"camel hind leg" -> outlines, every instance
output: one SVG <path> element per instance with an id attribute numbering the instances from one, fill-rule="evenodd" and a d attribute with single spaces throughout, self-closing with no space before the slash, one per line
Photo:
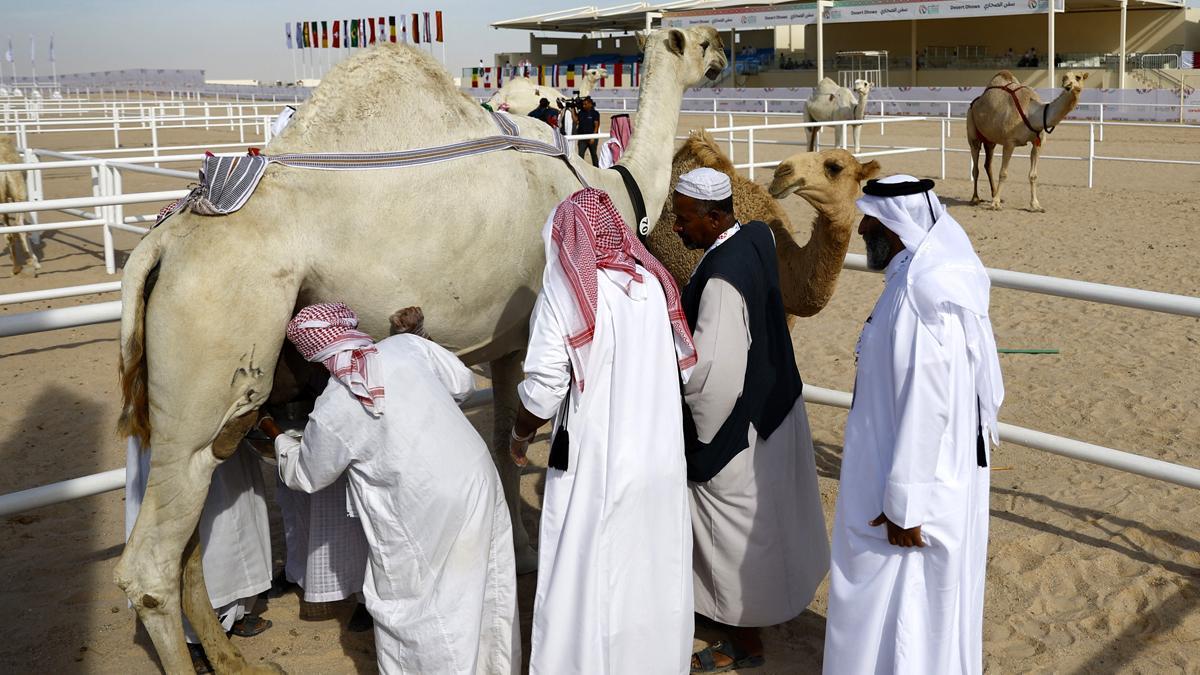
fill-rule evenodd
<path id="1" fill-rule="evenodd" d="M 213 270 L 227 267 L 209 260 L 194 260 L 185 254 L 160 270 L 157 284 L 147 300 L 145 315 L 145 349 L 151 436 L 151 468 L 142 507 L 114 575 L 152 637 L 166 673 L 191 673 L 192 667 L 183 638 L 181 584 L 187 547 L 199 520 L 214 469 L 231 454 L 272 388 L 272 376 L 297 292 L 268 267 L 236 270 L 252 293 L 215 290 L 208 281 Z M 188 613 L 208 652 L 228 672 L 255 672 L 270 666 L 247 667 L 217 626 L 196 566 L 187 575 Z M 196 273 L 196 267 L 206 268 L 208 273 Z"/>
<path id="2" fill-rule="evenodd" d="M 993 196 L 991 206 L 992 209 L 997 210 L 1001 208 L 1001 191 L 1008 174 L 1008 169 L 1015 147 L 1011 145 L 1007 145 L 1003 146 L 1001 167 L 998 179 L 993 186 Z M 989 156 L 988 161 L 988 169 L 989 181 L 991 181 L 992 176 L 990 168 L 991 164 L 991 160 Z"/>
<path id="3" fill-rule="evenodd" d="M 524 353 L 514 352 L 492 361 L 490 365 L 493 393 L 493 427 L 492 452 L 501 480 L 511 517 L 517 573 L 524 574 L 537 570 L 537 551 L 532 547 L 529 535 L 521 518 L 523 500 L 520 493 L 520 483 L 521 469 L 511 459 L 508 452 L 510 436 L 518 408 L 517 386 L 523 377 L 522 362 Z"/>
<path id="4" fill-rule="evenodd" d="M 973 193 L 970 204 L 974 205 L 980 203 L 981 199 L 979 195 L 980 154 L 982 143 L 976 139 L 969 139 L 971 158 L 971 175 L 973 182 Z"/>

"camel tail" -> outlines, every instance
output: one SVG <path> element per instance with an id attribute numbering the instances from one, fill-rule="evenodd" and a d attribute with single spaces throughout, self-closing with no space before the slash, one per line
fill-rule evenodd
<path id="1" fill-rule="evenodd" d="M 162 254 L 162 229 L 155 229 L 144 238 L 131 255 L 124 267 L 122 285 L 121 349 L 119 363 L 119 373 L 122 398 L 122 409 L 118 423 L 118 432 L 120 436 L 137 438 L 143 448 L 149 448 L 150 432 L 147 365 L 145 350 L 145 307 L 156 278 L 158 265 Z"/>

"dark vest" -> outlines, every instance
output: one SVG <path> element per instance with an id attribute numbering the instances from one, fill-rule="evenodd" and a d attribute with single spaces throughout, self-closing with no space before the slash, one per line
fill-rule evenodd
<path id="1" fill-rule="evenodd" d="M 739 291 L 746 302 L 751 340 L 742 392 L 731 413 L 709 444 L 699 442 L 691 411 L 684 405 L 684 429 L 688 481 L 706 482 L 719 473 L 738 453 L 747 448 L 749 427 L 753 424 L 758 436 L 767 439 L 787 416 L 801 394 L 802 383 L 797 369 L 779 286 L 778 265 L 773 237 L 768 226 L 764 222 L 754 221 L 741 226 L 742 230 L 705 256 L 683 291 L 682 302 L 689 325 L 694 329 L 703 292 L 710 278 L 719 277 Z"/>

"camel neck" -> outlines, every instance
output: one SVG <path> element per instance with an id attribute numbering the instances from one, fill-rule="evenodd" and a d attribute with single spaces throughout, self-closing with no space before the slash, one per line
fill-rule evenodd
<path id="1" fill-rule="evenodd" d="M 626 166 L 637 182 L 645 199 L 646 211 L 652 218 L 662 211 L 670 183 L 671 159 L 674 153 L 674 138 L 681 107 L 682 91 L 680 87 L 679 59 L 664 49 L 656 49 L 648 54 L 639 94 L 639 105 L 634 117 L 633 132 L 628 149 L 621 157 L 620 164 Z"/>
<path id="2" fill-rule="evenodd" d="M 1072 90 L 1066 90 L 1048 104 L 1048 110 L 1045 117 L 1046 125 L 1050 127 L 1054 127 L 1066 117 L 1076 106 L 1080 96 L 1079 92 Z"/>

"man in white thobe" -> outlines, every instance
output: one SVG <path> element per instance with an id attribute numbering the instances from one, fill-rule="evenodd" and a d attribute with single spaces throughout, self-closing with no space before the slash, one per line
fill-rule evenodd
<path id="1" fill-rule="evenodd" d="M 561 203 L 549 217 L 543 233 L 547 260 L 543 284 L 531 320 L 531 337 L 524 365 L 526 379 L 517 387 L 522 404 L 512 434 L 511 455 L 523 467 L 526 449 L 536 430 L 553 417 L 556 421 L 542 507 L 530 670 L 533 675 L 574 675 L 675 674 L 687 672 L 693 629 L 692 587 L 688 573 L 691 556 L 679 386 L 694 365 L 695 352 L 679 302 L 679 290 L 665 268 L 645 250 L 602 191 L 586 187 Z"/>
<path id="2" fill-rule="evenodd" d="M 256 635 L 270 627 L 271 622 L 258 616 L 254 611 L 258 595 L 270 588 L 272 563 L 268 513 L 261 467 L 256 454 L 246 447 L 241 447 L 214 469 L 209 489 L 198 525 L 205 585 L 211 602 L 224 629 L 244 637 Z M 150 451 L 143 450 L 138 440 L 130 437 L 127 441 L 126 495 L 125 515 L 127 540 L 136 520 L 145 492 L 150 470 Z M 184 630 L 193 662 L 199 672 L 212 672 L 199 641 L 185 618 Z"/>
<path id="3" fill-rule="evenodd" d="M 996 415 L 1003 398 L 1003 386 L 988 311 L 990 282 L 968 238 L 932 192 L 933 182 L 903 175 L 869 182 L 858 205 L 865 215 L 859 229 L 865 240 L 870 268 L 884 270 L 885 287 L 862 331 L 857 350 L 858 368 L 853 404 L 848 417 L 835 522 L 824 666 L 826 673 L 854 675 L 873 673 L 982 674 L 982 625 L 988 520 L 988 445 L 998 440 Z"/>
<path id="4" fill-rule="evenodd" d="M 288 487 L 314 493 L 347 474 L 352 505 L 360 520 L 370 548 L 363 590 L 374 624 L 379 669 L 384 673 L 442 673 L 492 675 L 516 673 L 520 665 L 514 558 L 508 510 L 488 448 L 457 405 L 473 391 L 474 375 L 453 354 L 415 335 L 397 335 L 376 343 L 358 330 L 356 315 L 340 302 L 306 307 L 288 325 L 287 336 L 306 359 L 323 363 L 334 376 L 316 402 L 300 441 L 287 435 L 268 417 L 259 426 L 274 439 L 280 475 Z"/>
<path id="5" fill-rule="evenodd" d="M 711 619 L 728 636 L 694 655 L 691 672 L 719 672 L 730 667 L 749 668 L 765 663 L 759 628 L 787 622 L 805 610 L 828 569 L 828 544 L 819 496 L 813 445 L 780 290 L 773 234 L 764 222 L 739 223 L 734 219 L 730 178 L 721 172 L 704 167 L 682 175 L 672 196 L 677 231 L 687 247 L 706 251 L 684 291 L 684 306 L 695 336 L 699 364 L 684 389 L 690 505 L 694 537 L 693 568 L 696 613 Z"/>

